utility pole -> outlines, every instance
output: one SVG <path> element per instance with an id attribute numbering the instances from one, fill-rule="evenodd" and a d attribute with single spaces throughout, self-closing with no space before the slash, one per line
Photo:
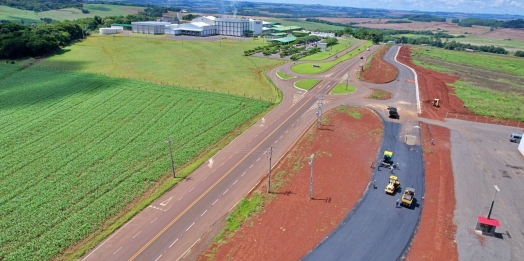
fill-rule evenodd
<path id="1" fill-rule="evenodd" d="M 495 197 L 498 191 L 499 193 L 500 191 L 497 185 L 494 185 L 495 190 L 496 190 L 493 198 L 492 201 L 489 212 L 487 218 L 490 219 L 490 218 L 494 204 Z"/>
<path id="2" fill-rule="evenodd" d="M 271 170 L 272 166 L 271 164 L 272 156 L 272 152 L 274 147 L 272 146 L 271 145 L 268 151 L 269 157 L 268 155 L 269 160 L 269 164 L 268 179 L 267 193 L 270 193 L 270 184 Z"/>
<path id="3" fill-rule="evenodd" d="M 177 177 L 175 175 L 174 162 L 172 150 L 171 141 L 171 135 L 166 142 L 169 144 L 170 154 L 171 163 L 173 178 Z"/>
<path id="4" fill-rule="evenodd" d="M 309 163 L 310 167 L 310 191 L 309 198 L 312 199 L 313 183 L 313 166 L 314 154 L 311 154 Z"/>
<path id="5" fill-rule="evenodd" d="M 322 116 L 323 98 L 323 94 L 320 94 L 320 95 L 317 102 L 317 110 L 316 114 L 317 118 L 317 122 L 316 125 L 317 129 L 319 128 L 322 122 Z"/>
<path id="6" fill-rule="evenodd" d="M 348 89 L 349 75 L 350 71 L 348 70 L 347 76 L 346 87 L 346 92 Z"/>

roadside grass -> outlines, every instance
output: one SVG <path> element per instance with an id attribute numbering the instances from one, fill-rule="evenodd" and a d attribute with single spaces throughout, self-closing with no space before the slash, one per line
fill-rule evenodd
<path id="1" fill-rule="evenodd" d="M 355 87 L 351 85 L 347 85 L 347 87 L 346 88 L 346 83 L 338 83 L 330 92 L 330 94 L 344 94 L 351 93 L 355 91 L 356 91 L 356 87 Z"/>
<path id="2" fill-rule="evenodd" d="M 345 61 L 352 58 L 365 51 L 365 50 L 373 45 L 371 41 L 367 41 L 362 45 L 357 48 L 346 54 L 345 54 L 334 60 L 329 62 L 320 62 L 316 63 L 310 62 L 303 63 L 292 66 L 291 69 L 293 72 L 301 74 L 319 74 L 327 71 L 333 67 L 341 62 Z M 317 65 L 320 67 L 315 67 L 312 65 Z"/>
<path id="3" fill-rule="evenodd" d="M 480 53 L 476 52 L 469 52 L 445 50 L 445 49 L 429 47 L 422 48 L 412 49 L 413 51 L 412 55 L 414 62 L 417 62 L 418 55 L 422 57 L 426 56 L 450 62 L 479 67 L 490 70 L 511 74 L 515 74 L 524 75 L 524 59 L 518 57 L 512 56 Z M 420 64 L 420 62 L 415 64 Z"/>
<path id="4" fill-rule="evenodd" d="M 391 93 L 388 92 L 384 90 L 378 89 L 372 89 L 372 94 L 366 98 L 372 99 L 376 99 L 380 100 L 387 99 L 391 97 Z"/>
<path id="5" fill-rule="evenodd" d="M 114 77 L 120 77 L 197 89 L 231 94 L 259 99 L 272 100 L 279 96 L 280 90 L 272 86 L 265 75 L 265 71 L 285 62 L 280 60 L 244 56 L 241 51 L 251 49 L 259 45 L 257 41 L 222 41 L 221 47 L 218 42 L 200 41 L 180 41 L 119 35 L 115 37 L 111 36 L 93 36 L 66 48 L 63 52 L 45 59 L 34 65 L 38 67 L 102 74 Z"/>
<path id="6" fill-rule="evenodd" d="M 343 30 L 344 28 L 345 27 L 319 23 L 311 22 L 303 20 L 295 19 L 284 19 L 268 18 L 264 18 L 265 21 L 272 22 L 276 22 L 280 23 L 285 26 L 298 26 L 303 28 L 306 30 L 310 31 L 329 30 Z"/>
<path id="7" fill-rule="evenodd" d="M 342 51 L 351 47 L 351 44 L 357 43 L 358 41 L 359 40 L 348 38 L 346 39 L 339 40 L 339 42 L 335 45 L 331 47 L 330 47 L 328 51 L 323 51 L 304 57 L 299 60 L 303 61 L 317 61 L 324 60 Z"/>
<path id="8" fill-rule="evenodd" d="M 299 88 L 304 90 L 308 90 L 315 86 L 321 80 L 315 79 L 306 79 L 304 80 L 300 80 L 295 82 L 294 85 Z"/>
<path id="9" fill-rule="evenodd" d="M 103 4 L 84 4 L 84 8 L 91 12 L 87 14 L 83 14 L 81 10 L 74 8 L 67 8 L 55 10 L 51 10 L 37 13 L 32 11 L 13 8 L 5 6 L 0 6 L 0 20 L 7 20 L 20 23 L 23 19 L 25 23 L 41 23 L 40 18 L 49 18 L 60 21 L 67 20 L 73 20 L 81 18 L 92 17 L 96 15 L 101 17 L 112 16 L 116 16 L 120 15 L 124 16 L 144 10 L 144 7 Z"/>
<path id="10" fill-rule="evenodd" d="M 479 37 L 475 36 L 469 36 L 469 35 L 463 38 L 456 38 L 450 39 L 447 41 L 455 40 L 456 42 L 465 43 L 469 43 L 473 45 L 492 45 L 497 47 L 501 47 L 507 49 L 508 51 L 523 50 L 524 52 L 524 41 L 514 40 L 515 39 L 509 40 L 507 40 L 495 38 Z"/>
<path id="11" fill-rule="evenodd" d="M 262 204 L 264 203 L 265 195 L 258 192 L 251 197 L 249 199 L 245 197 L 240 201 L 233 211 L 232 210 L 226 220 L 226 225 L 224 229 L 215 237 L 215 242 L 225 242 L 224 240 L 233 236 L 235 232 L 239 229 L 242 223 L 250 219 L 251 215 L 256 215 L 261 209 Z"/>
<path id="12" fill-rule="evenodd" d="M 357 110 L 359 110 L 359 107 L 357 106 L 340 106 L 335 109 L 339 112 L 343 112 L 346 113 L 354 118 L 359 119 L 362 117 L 361 113 Z"/>
<path id="13" fill-rule="evenodd" d="M 276 72 L 278 76 L 284 80 L 287 80 L 293 78 L 295 77 L 291 75 L 289 75 L 280 71 L 278 71 Z"/>
<path id="14" fill-rule="evenodd" d="M 504 68 L 508 77 L 514 77 L 519 74 L 521 79 L 524 74 L 519 68 L 524 68 L 524 59 L 517 58 L 499 55 L 489 55 L 483 54 L 431 49 L 431 51 L 427 52 L 419 50 L 412 57 L 415 64 L 434 70 L 461 76 L 461 80 L 449 85 L 455 88 L 455 95 L 463 101 L 465 107 L 472 110 L 475 114 L 492 117 L 524 121 L 524 109 L 522 106 L 524 99 L 523 91 L 519 89 L 524 87 L 506 80 L 492 77 L 500 77 L 500 72 L 504 72 Z M 433 64 L 419 60 L 425 56 L 459 65 L 466 65 L 476 69 L 480 69 L 486 72 L 485 80 L 481 81 L 475 80 L 469 76 L 468 66 L 460 70 L 452 68 L 446 68 L 446 64 Z M 498 71 L 499 75 L 489 75 L 493 71 Z"/>

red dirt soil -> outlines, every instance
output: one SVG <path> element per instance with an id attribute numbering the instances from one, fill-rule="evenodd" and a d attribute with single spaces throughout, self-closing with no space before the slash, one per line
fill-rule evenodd
<path id="1" fill-rule="evenodd" d="M 456 231 L 456 226 L 453 222 L 453 216 L 455 208 L 454 179 L 451 165 L 450 150 L 451 146 L 450 141 L 450 130 L 441 126 L 431 125 L 421 123 L 423 155 L 425 166 L 425 179 L 426 189 L 424 197 L 424 205 L 420 224 L 415 236 L 406 260 L 458 260 L 458 256 L 457 247 L 454 239 Z M 433 138 L 435 141 L 434 145 L 430 145 Z"/>
<path id="2" fill-rule="evenodd" d="M 447 112 L 451 111 L 463 114 L 474 114 L 471 110 L 464 108 L 464 102 L 454 95 L 454 88 L 447 85 L 453 83 L 460 78 L 456 76 L 452 76 L 425 68 L 414 64 L 411 59 L 411 52 L 410 48 L 406 46 L 402 46 L 397 57 L 398 61 L 414 69 L 417 73 L 422 111 L 421 117 L 442 120 L 445 118 Z M 440 108 L 431 105 L 434 98 L 440 98 Z"/>
<path id="3" fill-rule="evenodd" d="M 369 183 L 371 171 L 369 164 L 374 160 L 382 137 L 382 125 L 377 115 L 369 109 L 354 107 L 339 107 L 324 114 L 327 119 L 319 130 L 312 125 L 273 170 L 272 184 L 278 183 L 274 176 L 284 171 L 286 172 L 281 178 L 282 186 L 273 190 L 273 197 L 266 197 L 262 212 L 242 224 L 240 229 L 213 254 L 212 249 L 218 246 L 216 242 L 212 244 L 197 259 L 202 260 L 214 259 L 207 256 L 211 254 L 217 260 L 298 260 L 310 251 L 338 225 L 362 195 Z M 309 200 L 309 180 L 310 176 L 309 157 L 314 152 L 314 178 L 313 199 Z M 255 191 L 265 194 L 267 181 L 262 181 Z"/>
<path id="4" fill-rule="evenodd" d="M 383 58 L 384 56 L 391 47 L 386 45 L 379 49 L 379 51 L 373 55 L 369 68 L 365 68 L 363 72 L 360 73 L 360 78 L 365 81 L 378 84 L 382 84 L 391 82 L 395 80 L 398 74 L 398 69 L 393 65 L 387 62 Z"/>

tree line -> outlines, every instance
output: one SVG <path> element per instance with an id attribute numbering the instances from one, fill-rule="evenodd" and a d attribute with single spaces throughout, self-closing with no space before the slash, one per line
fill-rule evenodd
<path id="1" fill-rule="evenodd" d="M 478 46 L 469 44 L 460 43 L 453 40 L 448 42 L 447 39 L 443 42 L 441 38 L 435 37 L 426 37 L 414 38 L 402 36 L 398 37 L 389 38 L 387 39 L 393 41 L 396 43 L 419 45 L 425 45 L 452 50 L 466 51 L 468 50 L 500 54 L 508 54 L 508 51 L 501 47 L 496 47 L 492 45 L 489 46 L 487 45 Z"/>
<path id="2" fill-rule="evenodd" d="M 464 27 L 471 27 L 472 25 L 487 26 L 495 28 L 524 28 L 524 20 L 520 19 L 513 20 L 501 21 L 493 19 L 489 19 L 469 18 L 459 20 L 458 25 Z"/>
<path id="3" fill-rule="evenodd" d="M 74 8 L 83 9 L 83 3 L 75 0 L 0 0 L 0 5 L 3 5 L 15 8 L 33 11 L 40 12 L 65 8 Z"/>

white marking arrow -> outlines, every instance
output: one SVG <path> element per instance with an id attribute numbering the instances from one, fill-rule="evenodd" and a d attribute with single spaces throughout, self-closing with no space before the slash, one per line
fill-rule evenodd
<path id="1" fill-rule="evenodd" d="M 212 168 L 213 164 L 213 162 L 214 162 L 212 158 L 210 158 L 209 161 L 208 167 L 211 168 Z"/>
<path id="2" fill-rule="evenodd" d="M 165 206 L 169 203 L 168 202 L 173 198 L 171 197 L 166 200 L 160 203 L 161 206 Z"/>

